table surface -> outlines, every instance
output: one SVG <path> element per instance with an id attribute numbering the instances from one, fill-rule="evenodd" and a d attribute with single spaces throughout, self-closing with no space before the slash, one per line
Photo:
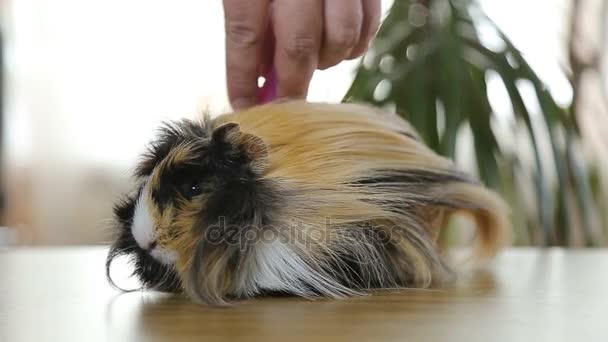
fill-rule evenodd
<path id="1" fill-rule="evenodd" d="M 76 248 L 33 248 L 0 250 L 0 341 L 185 341 L 255 339 L 270 341 L 320 340 L 325 341 L 381 340 L 414 341 L 608 341 L 608 250 L 582 250 L 578 251 L 519 249 L 506 250 L 488 270 L 462 275 L 458 285 L 442 290 L 410 290 L 378 293 L 353 299 L 312 301 L 296 298 L 263 298 L 240 302 L 235 307 L 219 309 L 196 305 L 181 297 L 141 291 L 122 294 L 112 289 L 105 281 L 104 264 L 106 249 L 98 247 Z M 118 267 L 123 277 L 128 271 L 126 263 Z"/>

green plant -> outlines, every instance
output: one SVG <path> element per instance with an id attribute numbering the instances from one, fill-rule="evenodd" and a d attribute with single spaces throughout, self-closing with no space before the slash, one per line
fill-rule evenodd
<path id="1" fill-rule="evenodd" d="M 468 0 L 395 0 L 369 52 L 358 69 L 353 83 L 344 100 L 366 102 L 379 106 L 393 108 L 411 122 L 431 148 L 444 155 L 454 158 L 460 132 L 466 125 L 470 127 L 479 176 L 487 185 L 500 190 L 512 205 L 519 230 L 515 241 L 520 244 L 555 245 L 594 245 L 602 243 L 594 212 L 593 193 L 586 164 L 578 156 L 579 131 L 576 120 L 570 109 L 560 107 L 522 55 L 496 25 L 484 15 L 475 2 Z M 511 128 L 513 137 L 523 132 L 528 136 L 534 162 L 532 168 L 522 169 L 520 151 L 504 151 L 492 127 L 494 113 L 487 91 L 487 76 L 498 75 L 508 94 L 516 124 Z M 523 100 L 521 83 L 526 83 L 533 88 L 540 107 L 542 118 L 537 124 Z M 531 213 L 521 206 L 523 193 L 517 187 L 525 183 L 525 179 L 534 186 L 533 194 L 537 209 Z M 500 50 L 490 46 L 481 39 L 478 28 L 480 24 L 492 26 L 501 42 Z M 556 174 L 556 182 L 550 182 L 547 174 Z M 551 149 L 543 150 L 542 143 L 547 141 Z"/>

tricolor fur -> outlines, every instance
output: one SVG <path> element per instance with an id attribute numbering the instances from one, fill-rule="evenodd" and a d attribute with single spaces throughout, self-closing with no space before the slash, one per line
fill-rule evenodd
<path id="1" fill-rule="evenodd" d="M 435 242 L 451 214 L 458 212 L 471 213 L 478 226 L 478 257 L 492 256 L 502 243 L 509 226 L 503 201 L 453 166 L 452 162 L 435 154 L 423 144 L 408 123 L 398 117 L 366 106 L 349 104 L 331 105 L 294 101 L 271 104 L 196 122 L 185 120 L 164 126 L 137 168 L 138 190 L 115 208 L 120 234 L 108 257 L 108 266 L 117 255 L 134 255 L 135 270 L 145 287 L 168 291 L 185 291 L 195 300 L 218 305 L 232 298 L 248 297 L 267 292 L 283 292 L 308 297 L 317 296 L 342 297 L 373 288 L 424 287 L 443 282 L 451 274 Z"/>

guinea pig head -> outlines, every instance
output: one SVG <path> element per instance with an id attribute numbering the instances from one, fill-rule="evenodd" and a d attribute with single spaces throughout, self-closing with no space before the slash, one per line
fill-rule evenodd
<path id="1" fill-rule="evenodd" d="M 242 132 L 237 123 L 227 123 L 215 128 L 209 123 L 184 120 L 163 127 L 136 169 L 136 176 L 139 185 L 136 191 L 116 206 L 114 212 L 118 230 L 118 237 L 108 255 L 106 266 L 108 277 L 111 263 L 118 256 L 127 255 L 132 258 L 135 276 L 139 278 L 144 287 L 169 292 L 178 292 L 185 289 L 194 299 L 219 304 L 222 297 L 216 294 L 229 291 L 230 283 L 226 277 L 230 277 L 241 249 L 237 246 L 230 246 L 231 239 L 238 242 L 241 229 L 227 229 L 254 223 L 262 218 L 255 200 L 260 194 L 259 177 L 268 165 L 268 152 L 263 140 L 254 135 Z"/>

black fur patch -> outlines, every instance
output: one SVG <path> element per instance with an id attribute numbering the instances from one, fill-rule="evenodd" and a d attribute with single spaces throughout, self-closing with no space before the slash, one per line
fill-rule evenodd
<path id="1" fill-rule="evenodd" d="M 160 181 L 156 188 L 151 188 L 151 197 L 162 213 L 165 206 L 169 204 L 177 196 L 188 199 L 200 194 L 208 190 L 211 173 L 211 171 L 205 164 L 205 148 L 201 146 L 194 152 L 196 157 L 186 164 L 179 165 L 161 170 L 159 175 Z M 194 187 L 195 191 L 191 191 Z"/>
<path id="2" fill-rule="evenodd" d="M 235 183 L 244 187 L 243 191 L 247 192 L 247 184 L 256 177 L 249 167 L 251 161 L 245 151 L 225 140 L 225 135 L 213 131 L 213 136 L 210 140 L 200 126 L 191 126 L 193 122 L 185 121 L 172 126 L 165 126 L 157 141 L 152 146 L 151 152 L 146 155 L 138 168 L 139 176 L 149 175 L 160 162 L 170 154 L 172 149 L 186 142 L 190 145 L 192 156 L 187 162 L 173 164 L 158 171 L 160 179 L 159 184 L 156 188 L 151 189 L 152 200 L 157 204 L 161 212 L 167 204 L 178 196 L 188 200 L 194 196 L 207 193 L 214 193 Z"/>
<path id="3" fill-rule="evenodd" d="M 367 290 L 372 289 L 417 286 L 415 276 L 415 267 L 403 252 L 396 245 L 401 238 L 409 241 L 425 259 L 431 270 L 437 271 L 441 274 L 448 273 L 448 268 L 435 251 L 433 243 L 426 244 L 421 242 L 417 236 L 426 236 L 425 230 L 418 224 L 414 223 L 407 227 L 376 227 L 370 223 L 359 223 L 351 230 L 358 241 L 366 241 L 376 252 L 377 260 L 363 259 L 351 253 L 347 250 L 342 250 L 339 254 L 333 253 L 331 257 L 324 259 L 329 261 L 327 265 L 322 265 L 323 270 L 332 276 L 347 288 L 358 290 Z M 412 230 L 418 230 L 418 235 L 412 234 Z"/>
<path id="4" fill-rule="evenodd" d="M 390 250 L 395 248 L 390 236 L 383 234 L 382 230 L 378 229 L 368 222 L 361 222 L 352 225 L 354 226 L 346 231 L 353 235 L 349 238 L 356 241 L 364 241 L 368 244 L 368 248 L 374 249 L 377 253 L 378 260 L 372 260 L 368 258 L 362 258 L 353 252 L 347 249 L 343 249 L 338 252 L 334 251 L 330 256 L 324 258 L 327 263 L 321 266 L 325 273 L 330 275 L 346 288 L 357 290 L 365 290 L 379 288 L 395 287 L 399 283 L 393 276 L 393 272 L 387 268 L 379 269 L 377 265 L 386 265 L 390 263 Z"/>
<path id="5" fill-rule="evenodd" d="M 186 141 L 199 141 L 208 138 L 207 130 L 204 124 L 195 121 L 184 119 L 184 120 L 166 123 L 160 129 L 156 140 L 151 143 L 148 147 L 148 151 L 142 156 L 142 159 L 135 171 L 136 176 L 142 178 L 151 175 L 154 169 L 163 159 L 167 157 L 170 152 L 173 148 Z"/>
<path id="6" fill-rule="evenodd" d="M 410 133 L 406 132 L 399 131 L 399 133 L 411 139 L 416 141 L 420 141 L 421 140 L 414 135 Z"/>
<path id="7" fill-rule="evenodd" d="M 200 230 L 198 234 L 205 234 L 205 239 L 208 243 L 204 254 L 208 254 L 217 248 L 223 248 L 244 251 L 248 250 L 255 241 L 255 237 L 260 237 L 259 233 L 263 226 L 270 222 L 269 214 L 274 211 L 278 203 L 275 189 L 270 182 L 257 180 L 232 180 L 220 185 L 207 201 L 207 206 L 201 209 L 199 220 L 194 226 Z M 235 261 L 234 266 L 238 266 L 239 261 Z"/>
<path id="8" fill-rule="evenodd" d="M 223 264 L 219 265 L 223 269 L 223 273 L 230 276 L 235 276 L 243 263 L 247 258 L 253 246 L 261 236 L 263 226 L 269 223 L 270 219 L 269 215 L 274 211 L 279 202 L 276 189 L 271 182 L 244 177 L 234 178 L 228 177 L 217 183 L 217 187 L 208 199 L 205 207 L 201 209 L 199 220 L 194 226 L 199 229 L 198 234 L 204 234 L 205 236 L 195 250 L 189 278 L 193 281 L 192 288 L 197 299 L 213 305 L 218 304 L 218 299 L 214 297 L 199 285 L 204 282 L 205 274 L 204 264 L 210 255 L 224 255 Z"/>
<path id="9" fill-rule="evenodd" d="M 476 183 L 471 177 L 463 173 L 447 172 L 437 172 L 425 170 L 413 170 L 401 171 L 393 171 L 389 170 L 376 172 L 380 174 L 386 173 L 386 176 L 378 176 L 362 179 L 354 183 L 358 185 L 367 185 L 400 184 L 416 185 L 427 184 L 443 184 L 453 182 Z"/>

